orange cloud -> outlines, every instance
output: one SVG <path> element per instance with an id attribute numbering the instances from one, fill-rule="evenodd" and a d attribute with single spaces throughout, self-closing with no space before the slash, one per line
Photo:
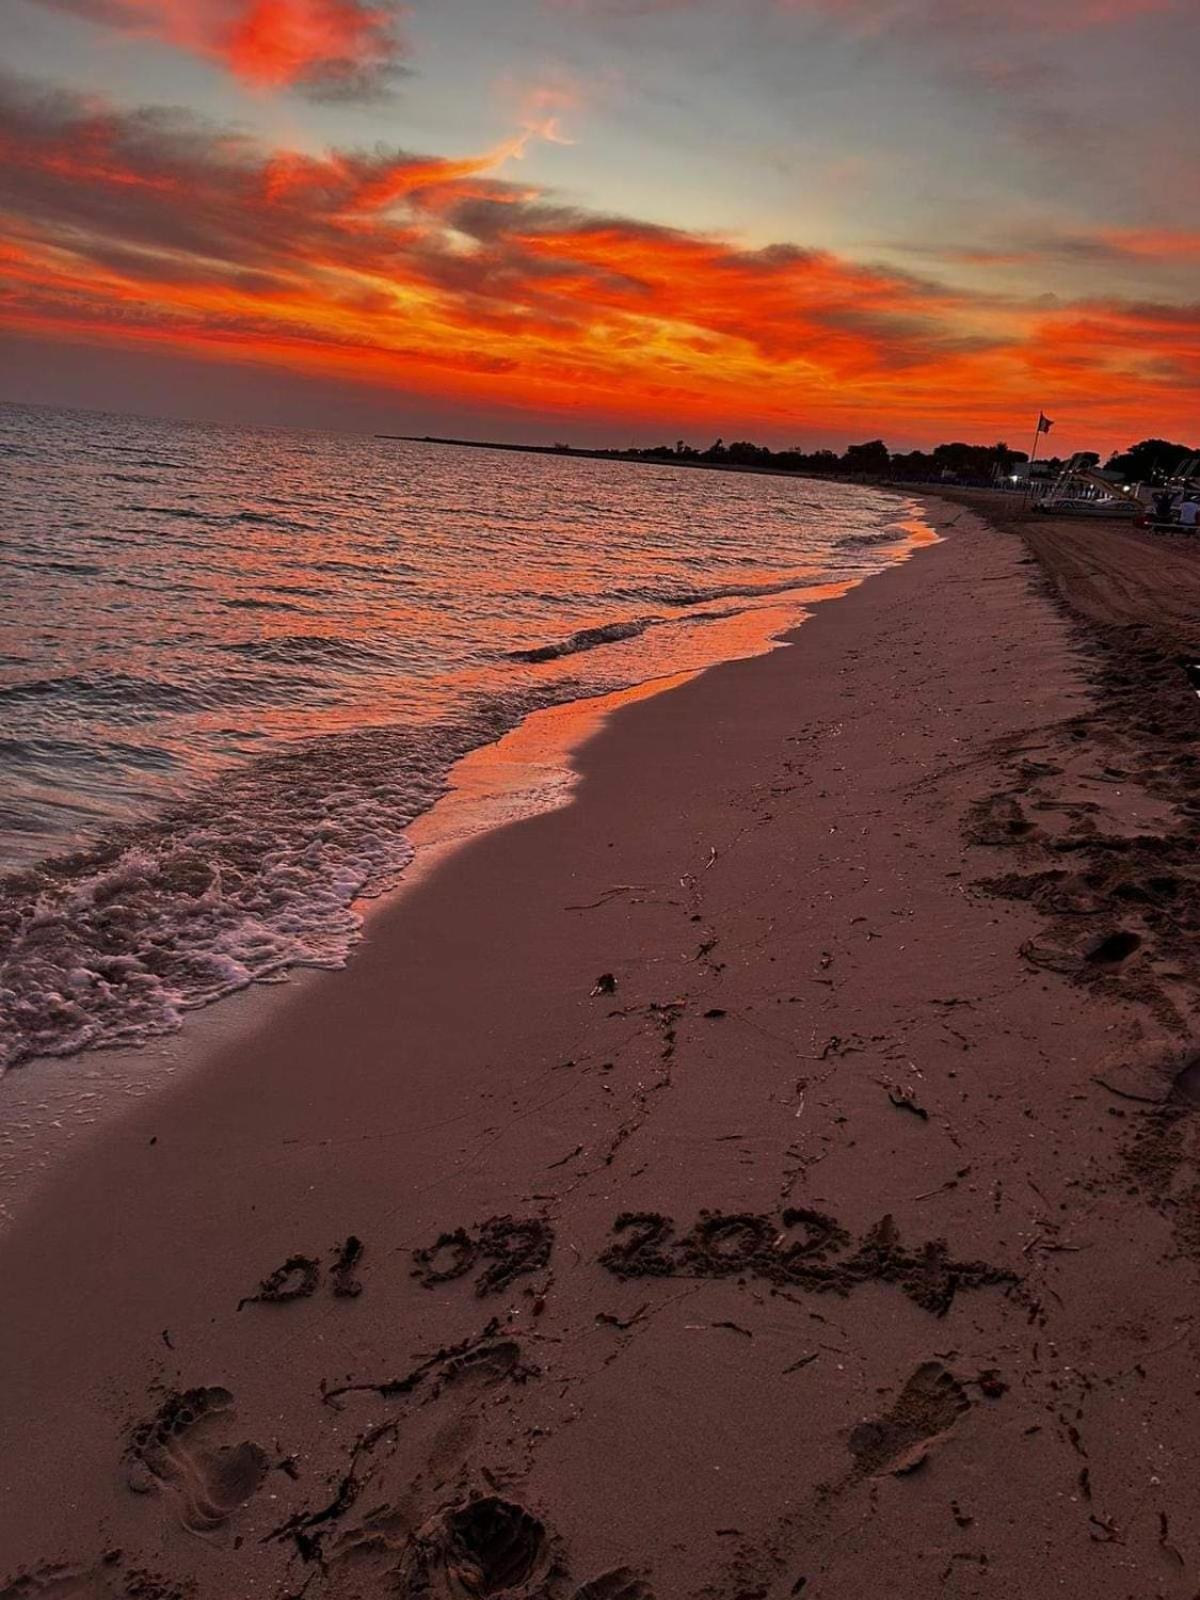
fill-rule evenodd
<path id="1" fill-rule="evenodd" d="M 271 89 L 293 87 L 324 97 L 347 95 L 377 90 L 400 70 L 405 52 L 393 0 L 191 0 L 42 0 L 43 4 L 71 12 L 131 34 L 162 41 L 181 50 L 213 60 L 250 85 Z"/>
<path id="2" fill-rule="evenodd" d="M 1196 308 L 1108 299 L 1068 306 L 969 293 L 937 281 L 789 243 L 763 248 L 568 207 L 499 176 L 504 160 L 518 153 L 526 133 L 476 158 L 448 159 L 400 151 L 311 154 L 267 149 L 167 112 L 121 113 L 69 95 L 34 95 L 0 78 L 0 293 L 3 318 L 12 326 L 69 339 L 173 349 L 500 406 L 629 419 L 631 425 L 756 433 L 815 442 L 861 428 L 912 441 L 938 434 L 1007 434 L 1042 403 L 1059 418 L 1062 435 L 1101 449 L 1145 432 L 1186 432 L 1200 396 L 1200 313 Z"/>
<path id="3" fill-rule="evenodd" d="M 1200 259 L 1200 230 L 1125 230 L 1108 230 L 1099 236 L 1104 244 L 1120 254 L 1156 261 L 1176 259 Z"/>
<path id="4" fill-rule="evenodd" d="M 1200 258 L 1200 230 L 1167 228 L 1101 228 L 1090 231 L 1040 231 L 1010 227 L 1005 232 L 1005 243 L 946 244 L 892 244 L 891 249 L 899 253 L 958 266 L 1035 269 L 1065 264 L 1073 269 L 1090 268 L 1111 276 L 1111 269 L 1139 269 L 1161 275 Z"/>
<path id="5" fill-rule="evenodd" d="M 520 125 L 526 136 L 536 136 L 549 143 L 572 145 L 575 141 L 562 129 L 562 116 L 578 109 L 581 103 L 578 93 L 561 84 L 539 86 L 525 92 L 521 98 Z"/>

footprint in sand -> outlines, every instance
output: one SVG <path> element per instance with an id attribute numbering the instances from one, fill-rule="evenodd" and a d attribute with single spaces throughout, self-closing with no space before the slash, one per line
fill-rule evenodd
<path id="1" fill-rule="evenodd" d="M 1109 933 L 1095 942 L 1085 951 L 1084 960 L 1094 967 L 1114 969 L 1126 962 L 1142 945 L 1141 936 L 1127 929 L 1120 929 Z"/>
<path id="2" fill-rule="evenodd" d="M 0 1600 L 191 1600 L 194 1592 L 190 1586 L 181 1587 L 145 1569 L 124 1567 L 120 1551 L 112 1551 L 91 1567 L 81 1567 L 60 1563 L 45 1564 L 0 1582 Z"/>
<path id="3" fill-rule="evenodd" d="M 553 1560 L 552 1542 L 543 1524 L 525 1508 L 495 1496 L 472 1499 L 435 1517 L 419 1533 L 410 1548 L 402 1572 L 411 1592 L 448 1597 L 481 1597 L 511 1595 L 525 1591 L 528 1585 L 545 1575 Z"/>
<path id="4" fill-rule="evenodd" d="M 849 1447 L 855 1458 L 854 1478 L 864 1478 L 889 1472 L 898 1476 L 919 1468 L 937 1442 L 947 1434 L 959 1416 L 971 1406 L 962 1384 L 937 1361 L 923 1363 L 910 1377 L 893 1406 L 881 1418 L 860 1423 L 849 1435 Z"/>
<path id="5" fill-rule="evenodd" d="M 442 1372 L 441 1383 L 447 1387 L 480 1388 L 493 1388 L 509 1379 L 519 1382 L 534 1374 L 536 1369 L 523 1364 L 521 1347 L 517 1341 L 502 1339 L 476 1346 L 448 1360 Z"/>
<path id="6" fill-rule="evenodd" d="M 569 1587 L 573 1600 L 657 1600 L 653 1590 L 638 1570 L 626 1566 L 610 1569 L 575 1588 L 569 1578 L 561 1543 L 532 1512 L 497 1495 L 476 1496 L 436 1512 L 414 1534 L 408 1513 L 393 1507 L 379 1508 L 333 1554 L 335 1559 L 384 1557 L 395 1550 L 399 1535 L 405 1548 L 399 1565 L 388 1565 L 380 1575 L 380 1592 L 422 1596 L 427 1600 L 480 1600 L 494 1596 L 543 1600 L 550 1595 L 564 1595 Z"/>
<path id="7" fill-rule="evenodd" d="M 975 845 L 1003 847 L 1031 841 L 1039 836 L 1037 826 L 1030 822 L 1014 794 L 1001 792 L 987 796 L 973 803 L 969 813 L 966 830 L 968 842 Z"/>
<path id="8" fill-rule="evenodd" d="M 140 1493 L 163 1487 L 177 1499 L 179 1520 L 189 1531 L 206 1534 L 218 1528 L 257 1492 L 269 1467 L 268 1456 L 258 1445 L 248 1441 L 232 1444 L 220 1444 L 217 1437 L 233 1408 L 233 1395 L 222 1387 L 204 1387 L 170 1395 L 153 1419 L 137 1426 L 127 1450 L 129 1487 Z"/>

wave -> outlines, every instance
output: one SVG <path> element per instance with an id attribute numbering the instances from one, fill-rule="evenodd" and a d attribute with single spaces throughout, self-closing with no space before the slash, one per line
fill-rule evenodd
<path id="1" fill-rule="evenodd" d="M 283 601 L 266 601 L 251 597 L 245 598 L 232 597 L 218 602 L 227 609 L 257 610 L 299 612 L 302 608 Z"/>
<path id="2" fill-rule="evenodd" d="M 158 506 L 140 503 L 131 503 L 127 508 L 130 512 L 180 519 L 210 522 L 214 521 L 213 515 L 207 511 L 199 511 L 185 506 Z"/>
<path id="3" fill-rule="evenodd" d="M 145 458 L 130 464 L 151 471 L 174 470 L 187 470 L 181 463 Z M 143 475 L 108 472 L 100 476 L 113 481 L 141 483 L 154 483 L 158 479 Z"/>
<path id="4" fill-rule="evenodd" d="M 526 663 L 542 663 L 639 636 L 655 627 L 674 627 L 696 623 L 725 620 L 734 613 L 728 611 L 695 611 L 680 617 L 650 617 L 600 625 L 580 630 L 563 640 L 540 646 L 515 649 L 504 653 L 506 659 Z"/>
<path id="5" fill-rule="evenodd" d="M 541 663 L 641 635 L 648 629 L 665 620 L 658 618 L 647 618 L 636 620 L 610 623 L 580 630 L 563 640 L 541 646 L 513 650 L 505 653 L 507 659 L 528 663 Z"/>
<path id="6" fill-rule="evenodd" d="M 727 598 L 751 598 L 788 592 L 811 585 L 816 579 L 813 573 L 805 573 L 761 584 L 730 584 L 706 588 L 649 590 L 638 591 L 641 597 L 674 607 L 685 608 Z"/>
<path id="7" fill-rule="evenodd" d="M 306 532 L 314 526 L 311 522 L 293 517 L 247 509 L 233 513 L 228 520 L 235 524 L 258 525 L 271 527 L 293 532 Z"/>
<path id="8" fill-rule="evenodd" d="M 338 734 L 295 746 L 228 772 L 202 794 L 149 822 L 116 828 L 102 844 L 5 876 L 0 887 L 0 1070 L 33 1055 L 66 1055 L 87 1047 L 129 1045 L 178 1029 L 183 1013 L 256 982 L 278 979 L 289 966 L 340 967 L 360 930 L 355 901 L 393 888 L 413 854 L 404 830 L 446 790 L 451 766 L 471 749 L 493 740 L 554 696 L 529 691 L 489 698 L 455 722 Z"/>
<path id="9" fill-rule="evenodd" d="M 361 668 L 390 665 L 391 658 L 385 653 L 362 642 L 324 635 L 287 635 L 276 638 L 243 640 L 219 646 L 223 652 L 288 666 L 337 664 Z"/>
<path id="10" fill-rule="evenodd" d="M 891 528 L 878 531 L 845 535 L 835 541 L 834 548 L 869 548 L 886 544 L 896 543 L 905 537 L 904 530 L 897 528 Z"/>
<path id="11" fill-rule="evenodd" d="M 152 710 L 184 711 L 202 709 L 207 705 L 205 696 L 180 685 L 115 672 L 72 674 L 51 678 L 29 679 L 0 687 L 0 704 L 18 704 L 54 696 L 59 696 L 91 708 L 124 708 L 131 713 L 139 709 L 144 716 Z"/>
<path id="12" fill-rule="evenodd" d="M 135 768 L 148 771 L 171 771 L 179 766 L 179 757 L 162 746 L 151 744 L 134 744 L 110 738 L 85 740 L 57 737 L 44 733 L 36 737 L 25 738 L 0 735 L 0 757 L 14 768 L 31 767 L 42 769 L 61 767 L 71 776 L 86 768 Z"/>
<path id="13" fill-rule="evenodd" d="M 325 572 L 357 578 L 364 577 L 373 581 L 378 578 L 378 568 L 368 562 L 358 562 L 342 559 L 324 559 L 311 562 L 312 570 Z"/>
<path id="14" fill-rule="evenodd" d="M 391 665 L 387 658 L 364 647 L 335 642 L 324 656 L 315 648 L 306 653 L 285 638 L 274 653 L 268 640 L 259 647 L 233 644 L 222 648 L 233 656 L 248 656 L 289 668 L 285 684 L 278 673 L 255 673 L 250 666 L 231 666 L 229 673 L 203 672 L 189 685 L 118 673 L 91 673 L 23 680 L 0 687 L 0 711 L 44 701 L 62 701 L 52 709 L 57 716 L 67 711 L 81 719 L 99 716 L 124 726 L 152 723 L 160 716 L 279 704 L 281 696 L 294 701 L 309 692 L 328 692 L 328 680 L 315 668 L 330 661 L 345 667 Z M 279 609 L 294 611 L 299 608 L 280 603 Z M 315 669 L 306 673 L 298 669 L 307 663 Z"/>
<path id="15" fill-rule="evenodd" d="M 99 576 L 104 569 L 96 563 L 48 559 L 29 563 L 33 570 L 61 572 L 81 576 Z"/>

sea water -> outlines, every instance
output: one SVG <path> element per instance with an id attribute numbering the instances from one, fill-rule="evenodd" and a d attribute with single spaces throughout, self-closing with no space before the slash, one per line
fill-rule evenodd
<path id="1" fill-rule="evenodd" d="M 102 1044 L 135 1043 L 176 1027 L 183 1011 L 299 965 L 339 966 L 361 927 L 356 902 L 395 886 L 412 854 L 405 830 L 442 795 L 454 762 L 545 706 L 607 693 L 763 648 L 817 599 L 905 555 L 915 508 L 894 495 L 813 480 L 419 444 L 333 433 L 238 428 L 0 405 L 0 1064 Z"/>

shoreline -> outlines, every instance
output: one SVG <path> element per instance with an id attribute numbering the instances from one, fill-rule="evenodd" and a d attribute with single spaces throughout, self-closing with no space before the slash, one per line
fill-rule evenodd
<path id="1" fill-rule="evenodd" d="M 1147 895 L 1185 901 L 1190 879 L 1169 848 L 1189 779 L 1120 723 L 1121 695 L 1145 697 L 1147 671 L 1122 689 L 1051 597 L 1013 531 L 933 507 L 956 532 L 813 613 L 783 650 L 720 665 L 611 719 L 578 751 L 575 802 L 471 839 L 378 916 L 347 969 L 298 983 L 277 1010 L 73 1160 L 0 1246 L 11 1302 L 0 1350 L 23 1382 L 11 1405 L 0 1597 L 59 1592 L 166 1595 L 484 1593 L 608 1596 L 847 1600 L 876 1587 L 884 1559 L 896 1594 L 1027 1595 L 1032 1570 L 1050 1593 L 1190 1596 L 1200 1558 L 1189 1506 L 1195 1458 L 1191 1130 L 1168 1066 L 1191 1035 L 1189 955 Z M 1135 871 L 1099 891 L 1068 870 L 1106 852 Z M 268 1303 L 243 1303 L 276 1268 L 300 1255 Z M 635 1249 L 622 1214 L 655 1214 Z M 1174 707 L 1165 665 L 1150 687 Z"/>
<path id="2" fill-rule="evenodd" d="M 867 577 L 797 587 L 777 604 L 760 604 L 730 618 L 744 623 L 746 638 L 729 640 L 733 652 L 699 667 L 636 682 L 624 688 L 552 704 L 527 713 L 513 728 L 459 758 L 447 774 L 447 791 L 404 830 L 415 854 L 395 885 L 378 895 L 358 898 L 349 907 L 361 920 L 361 930 L 339 967 L 323 968 L 301 963 L 183 1012 L 182 1028 L 125 1046 L 100 1046 L 64 1056 L 38 1056 L 22 1060 L 0 1076 L 0 1233 L 15 1222 L 18 1208 L 78 1148 L 108 1134 L 135 1102 L 170 1090 L 172 1078 L 203 1069 L 205 1060 L 271 1020 L 301 985 L 314 983 L 319 974 L 344 971 L 373 923 L 455 851 L 479 835 L 569 803 L 580 779 L 573 757 L 622 707 L 667 692 L 716 667 L 787 647 L 818 605 L 842 599 Z M 924 521 L 910 518 L 885 571 L 912 558 L 933 536 Z"/>

